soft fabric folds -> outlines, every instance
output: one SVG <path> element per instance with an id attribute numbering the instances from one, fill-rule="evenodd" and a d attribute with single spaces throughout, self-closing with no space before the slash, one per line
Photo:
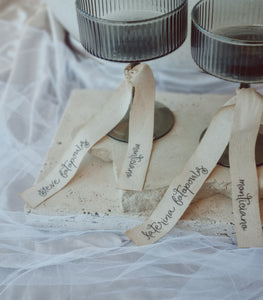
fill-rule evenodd
<path id="1" fill-rule="evenodd" d="M 176 228 L 159 242 L 151 246 L 137 247 L 122 233 L 103 231 L 98 232 L 64 231 L 60 229 L 42 229 L 26 225 L 23 209 L 24 204 L 17 194 L 33 184 L 73 88 L 104 89 L 116 90 L 123 77 L 124 65 L 97 60 L 89 56 L 82 56 L 66 44 L 64 32 L 48 13 L 44 4 L 39 0 L 1 0 L 0 5 L 0 200 L 0 299 L 24 300 L 35 299 L 115 299 L 176 299 L 180 300 L 197 299 L 206 300 L 259 299 L 263 297 L 262 249 L 238 249 L 233 241 L 226 237 L 210 237 Z M 200 72 L 191 61 L 190 57 L 180 55 L 189 51 L 186 46 L 171 55 L 149 63 L 153 71 L 158 91 L 166 91 L 196 93 L 233 93 L 237 85 L 222 81 Z M 259 85 L 259 91 L 263 91 Z"/>

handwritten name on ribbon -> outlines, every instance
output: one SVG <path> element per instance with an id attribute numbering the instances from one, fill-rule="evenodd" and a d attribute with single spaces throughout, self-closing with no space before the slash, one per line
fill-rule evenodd
<path id="1" fill-rule="evenodd" d="M 144 157 L 142 154 L 138 154 L 139 150 L 141 145 L 140 144 L 136 144 L 134 148 L 133 146 L 133 154 L 129 156 L 130 161 L 129 162 L 129 166 L 127 171 L 126 172 L 126 176 L 129 178 L 133 176 L 133 170 L 139 162 L 140 164 Z"/>
<path id="2" fill-rule="evenodd" d="M 50 179 L 50 183 L 46 185 L 40 187 L 38 191 L 39 196 L 43 197 L 44 198 L 48 197 L 49 193 L 50 195 L 55 188 L 60 184 L 62 179 L 65 179 L 69 177 L 69 173 L 74 171 L 72 170 L 77 170 L 79 165 L 77 162 L 79 158 L 81 152 L 85 150 L 90 148 L 90 144 L 87 140 L 83 140 L 76 144 L 72 150 L 73 152 L 69 157 L 69 158 L 62 162 L 60 166 L 61 167 L 57 169 L 57 174 L 54 174 L 54 178 Z"/>
<path id="3" fill-rule="evenodd" d="M 148 169 L 152 152 L 153 142 L 154 118 L 155 96 L 155 82 L 153 74 L 149 66 L 145 64 L 139 64 L 134 67 L 130 73 L 130 79 L 134 88 L 134 94 L 129 119 L 129 137 L 127 151 L 118 177 L 117 188 L 125 190 L 142 191 L 146 180 Z M 137 68 L 141 68 L 141 74 L 136 76 L 139 69 Z"/>
<path id="4" fill-rule="evenodd" d="M 68 178 L 68 174 L 70 171 L 71 173 L 73 169 L 77 169 L 78 168 L 78 164 L 77 166 L 76 162 L 81 151 L 85 150 L 90 148 L 90 143 L 86 140 L 82 141 L 80 141 L 79 144 L 78 144 L 74 146 L 75 148 L 73 153 L 69 159 L 64 161 L 61 165 L 61 167 L 59 170 L 59 174 L 64 178 Z"/>
<path id="5" fill-rule="evenodd" d="M 165 194 L 150 217 L 142 224 L 125 232 L 126 235 L 136 244 L 140 246 L 154 243 L 167 234 L 175 225 L 189 206 L 194 197 L 213 170 L 226 147 L 229 142 L 234 110 L 233 98 L 227 104 L 218 111 L 212 120 L 202 140 L 195 151 L 179 174 L 174 178 Z M 211 147 L 211 145 L 216 145 L 216 147 Z"/>
<path id="6" fill-rule="evenodd" d="M 239 183 L 237 186 L 239 191 L 237 195 L 236 201 L 238 201 L 240 217 L 240 222 L 239 224 L 243 230 L 247 230 L 247 219 L 246 219 L 248 206 L 250 205 L 253 198 L 253 197 L 250 193 L 246 193 L 245 190 L 245 180 L 240 178 Z"/>
<path id="7" fill-rule="evenodd" d="M 182 184 L 178 184 L 177 187 L 173 188 L 170 196 L 170 200 L 171 205 L 165 214 L 155 221 L 150 223 L 146 224 L 146 230 L 141 230 L 141 234 L 145 236 L 148 241 L 152 239 L 156 239 L 157 235 L 163 232 L 163 228 L 170 225 L 169 221 L 173 219 L 175 213 L 176 213 L 178 205 L 180 207 L 185 205 L 184 199 L 185 200 L 190 197 L 195 196 L 196 192 L 194 192 L 191 188 L 195 181 L 203 175 L 208 175 L 208 170 L 204 166 L 200 166 L 189 172 L 190 176 L 187 178 L 186 182 Z"/>
<path id="8" fill-rule="evenodd" d="M 191 170 L 190 173 L 191 175 L 183 185 L 178 185 L 175 189 L 174 187 L 172 195 L 171 197 L 174 202 L 178 205 L 181 206 L 185 203 L 183 203 L 183 198 L 188 196 L 189 193 L 193 195 L 195 195 L 195 193 L 191 190 L 191 186 L 194 184 L 195 180 L 201 176 L 203 173 L 203 175 L 207 175 L 208 174 L 208 170 L 204 167 L 203 166 L 199 167 L 196 167 L 195 170 Z"/>
<path id="9" fill-rule="evenodd" d="M 67 185 L 75 175 L 83 159 L 91 147 L 96 143 L 118 124 L 118 123 L 125 115 L 132 99 L 132 85 L 128 79 L 126 79 L 113 94 L 104 104 L 87 122 L 87 123 L 80 128 L 75 135 L 71 144 L 65 152 L 61 154 L 61 159 L 51 172 L 45 176 L 45 178 L 38 182 L 32 187 L 20 194 L 21 197 L 29 206 L 34 208 L 38 206 L 48 199 Z M 140 74 L 140 69 L 138 73 Z"/>
<path id="10" fill-rule="evenodd" d="M 259 206 L 259 202 L 258 177 L 255 160 L 255 146 L 263 111 L 263 97 L 253 89 L 249 88 L 245 89 L 241 89 L 237 91 L 238 95 L 236 103 L 231 135 L 229 146 L 230 170 L 232 185 L 232 203 L 234 220 L 238 246 L 242 248 L 251 247 L 263 247 L 263 234 Z"/>

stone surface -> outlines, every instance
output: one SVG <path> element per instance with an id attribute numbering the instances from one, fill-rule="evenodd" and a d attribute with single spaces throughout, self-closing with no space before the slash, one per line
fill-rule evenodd
<path id="1" fill-rule="evenodd" d="M 89 229 L 108 229 L 125 230 L 143 221 L 145 217 L 149 216 L 162 197 L 170 183 L 194 151 L 199 142 L 199 138 L 202 132 L 209 124 L 212 117 L 218 108 L 232 96 L 226 95 L 198 95 L 172 94 L 157 94 L 157 100 L 167 105 L 174 113 L 176 117 L 176 124 L 169 134 L 155 142 L 144 191 L 142 192 L 122 191 L 115 188 L 116 182 L 121 166 L 122 159 L 128 144 L 116 141 L 106 136 L 92 148 L 85 158 L 73 180 L 64 188 L 35 209 L 25 206 L 29 223 L 44 226 L 60 226 L 68 228 Z M 207 234 L 222 234 L 233 235 L 231 197 L 231 182 L 228 168 L 217 166 L 200 191 L 182 218 L 178 225 L 185 228 L 191 228 Z M 63 151 L 70 145 L 72 138 L 80 127 L 99 109 L 103 102 L 107 100 L 112 92 L 106 91 L 95 91 L 75 90 L 72 95 L 37 180 L 41 180 L 58 161 Z M 258 167 L 261 196 L 263 184 L 262 167 Z"/>

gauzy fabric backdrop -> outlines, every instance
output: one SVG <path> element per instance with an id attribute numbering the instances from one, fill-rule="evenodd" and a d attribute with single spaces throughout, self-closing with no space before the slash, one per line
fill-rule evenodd
<path id="1" fill-rule="evenodd" d="M 227 237 L 204 236 L 198 233 L 183 231 L 175 227 L 171 233 L 154 245 L 138 248 L 123 233 L 113 232 L 64 231 L 60 229 L 44 229 L 32 227 L 26 224 L 23 210 L 24 204 L 17 194 L 33 184 L 58 125 L 71 91 L 75 88 L 104 89 L 115 90 L 123 78 L 123 64 L 104 62 L 79 52 L 80 47 L 75 50 L 67 46 L 64 41 L 65 33 L 49 14 L 44 3 L 39 0 L 0 0 L 0 192 L 0 300 L 83 299 L 153 299 L 208 300 L 215 299 L 226 300 L 263 299 L 263 249 L 240 249 Z M 186 43 L 181 49 L 166 57 L 149 63 L 153 70 L 157 85 L 157 91 L 167 91 L 191 93 L 234 93 L 237 85 L 217 79 L 203 73 L 195 66 L 190 57 L 189 44 Z"/>

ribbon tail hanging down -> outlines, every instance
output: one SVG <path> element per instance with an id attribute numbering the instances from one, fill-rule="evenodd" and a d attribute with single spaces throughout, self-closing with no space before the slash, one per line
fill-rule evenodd
<path id="1" fill-rule="evenodd" d="M 203 184 L 215 167 L 218 161 L 225 149 L 229 141 L 231 132 L 234 106 L 235 99 L 230 99 L 228 103 L 221 108 L 215 115 L 212 120 L 202 140 L 194 153 L 181 171 L 174 179 L 158 205 L 148 220 L 142 224 L 129 230 L 125 233 L 134 243 L 140 246 L 154 243 L 167 234 L 175 225 L 189 206 L 192 200 Z"/>
<path id="2" fill-rule="evenodd" d="M 131 83 L 134 87 L 134 91 L 135 91 L 129 119 L 129 133 L 128 148 L 122 166 L 120 174 L 118 179 L 117 188 L 125 190 L 131 190 L 140 191 L 143 189 L 151 156 L 153 143 L 154 118 L 155 96 L 155 83 L 152 71 L 147 64 L 140 64 L 135 66 L 132 70 L 128 71 L 128 76 Z"/>
<path id="3" fill-rule="evenodd" d="M 125 80 L 115 92 L 112 96 L 94 116 L 90 118 L 84 126 L 78 131 L 73 140 L 71 145 L 67 151 L 61 155 L 61 159 L 53 170 L 42 180 L 30 188 L 20 194 L 21 197 L 30 207 L 35 208 L 66 186 L 75 175 L 84 157 L 91 147 L 115 127 L 124 116 L 127 111 L 132 99 L 132 86 L 128 80 Z"/>
<path id="4" fill-rule="evenodd" d="M 236 230 L 237 242 L 239 247 L 263 247 L 263 235 L 259 205 L 259 189 L 258 178 L 255 159 L 255 146 L 263 111 L 263 97 L 257 93 L 254 89 L 245 88 L 238 90 L 237 100 L 235 108 L 232 131 L 229 148 L 230 170 L 232 185 L 232 202 L 235 228 Z"/>

